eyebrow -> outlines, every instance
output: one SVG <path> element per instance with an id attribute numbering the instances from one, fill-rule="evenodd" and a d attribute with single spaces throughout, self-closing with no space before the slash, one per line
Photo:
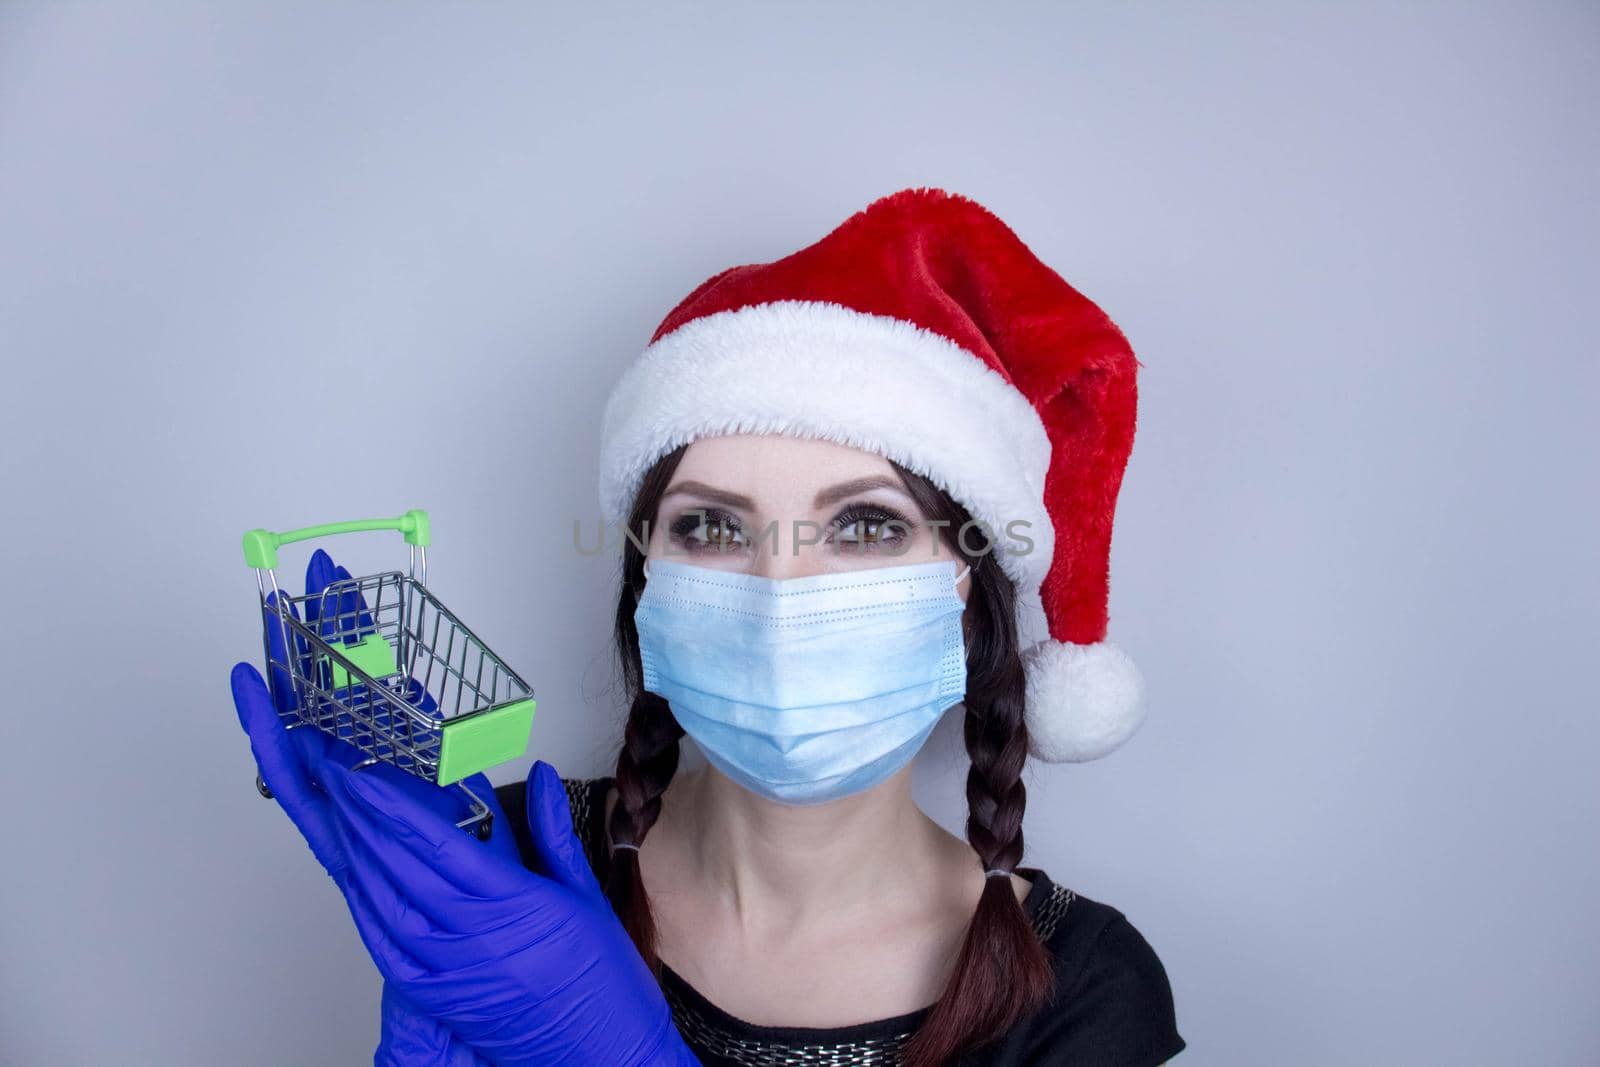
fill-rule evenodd
<path id="1" fill-rule="evenodd" d="M 820 490 L 815 497 L 813 507 L 820 510 L 844 499 L 876 489 L 889 489 L 904 494 L 905 490 L 898 480 L 885 475 L 872 475 L 854 479 Z M 663 498 L 677 494 L 694 494 L 728 507 L 755 510 L 754 501 L 743 495 L 714 487 L 694 480 L 686 480 L 675 484 L 663 494 Z"/>

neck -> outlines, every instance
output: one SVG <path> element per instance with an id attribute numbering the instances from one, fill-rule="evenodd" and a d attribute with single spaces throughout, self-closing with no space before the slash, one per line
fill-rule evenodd
<path id="1" fill-rule="evenodd" d="M 816 805 L 786 805 L 751 793 L 710 766 L 682 778 L 674 820 L 692 882 L 717 899 L 746 929 L 783 930 L 849 916 L 857 907 L 882 906 L 886 888 L 924 884 L 923 869 L 937 866 L 939 828 L 917 806 L 911 794 L 910 765 L 877 786 L 845 798 Z"/>

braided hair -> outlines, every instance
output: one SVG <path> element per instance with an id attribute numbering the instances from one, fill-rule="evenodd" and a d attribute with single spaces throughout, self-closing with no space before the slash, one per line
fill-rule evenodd
<path id="1" fill-rule="evenodd" d="M 943 531 L 960 531 L 948 548 L 971 567 L 971 584 L 963 624 L 967 653 L 964 736 L 969 759 L 966 836 L 984 870 L 1013 871 L 1023 857 L 1026 790 L 1021 778 L 1029 745 L 1024 715 L 1026 684 L 1016 627 L 1014 585 L 1001 567 L 985 531 L 973 524 L 966 509 L 931 481 L 890 461 L 923 513 Z M 660 977 L 654 925 L 636 851 L 660 813 L 661 798 L 678 767 L 682 730 L 665 698 L 644 690 L 634 610 L 643 591 L 645 553 L 662 497 L 687 447 L 681 446 L 658 461 L 644 478 L 628 519 L 615 635 L 625 689 L 631 701 L 615 772 L 617 799 L 607 824 L 612 845 L 605 869 L 606 894 L 649 968 Z M 937 1067 L 954 1056 L 996 1039 L 1054 995 L 1050 958 L 1012 889 L 1011 878 L 988 877 L 942 994 L 903 1050 L 905 1067 Z M 967 540 L 981 541 L 974 554 L 966 551 Z"/>

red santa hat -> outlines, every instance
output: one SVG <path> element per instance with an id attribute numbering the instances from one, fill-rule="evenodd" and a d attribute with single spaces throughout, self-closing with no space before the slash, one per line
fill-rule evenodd
<path id="1" fill-rule="evenodd" d="M 706 280 L 673 309 L 615 387 L 602 417 L 600 496 L 606 522 L 625 522 L 643 475 L 661 456 L 698 437 L 774 433 L 830 440 L 885 456 L 941 486 L 991 530 L 998 562 L 1018 588 L 1019 608 L 1034 598 L 1042 605 L 1050 636 L 1022 652 L 1027 674 L 1026 713 L 1032 755 L 1051 762 L 1096 760 L 1124 743 L 1143 722 L 1143 682 L 1130 657 L 1106 639 L 1109 554 L 1115 504 L 1134 436 L 1137 362 L 1123 333 L 1103 311 L 1037 258 L 1000 219 L 972 199 L 933 188 L 909 188 L 878 199 L 814 244 L 772 262 L 731 267 Z"/>

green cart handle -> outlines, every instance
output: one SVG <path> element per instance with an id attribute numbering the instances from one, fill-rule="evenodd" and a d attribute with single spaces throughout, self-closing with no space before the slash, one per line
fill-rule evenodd
<path id="1" fill-rule="evenodd" d="M 378 530 L 397 530 L 403 533 L 404 539 L 408 544 L 426 547 L 430 542 L 430 527 L 427 512 L 421 509 L 412 509 L 395 519 L 364 519 L 318 525 L 277 533 L 260 528 L 247 531 L 243 536 L 243 550 L 247 565 L 256 569 L 276 569 L 278 562 L 277 549 L 284 544 L 345 533 Z"/>

